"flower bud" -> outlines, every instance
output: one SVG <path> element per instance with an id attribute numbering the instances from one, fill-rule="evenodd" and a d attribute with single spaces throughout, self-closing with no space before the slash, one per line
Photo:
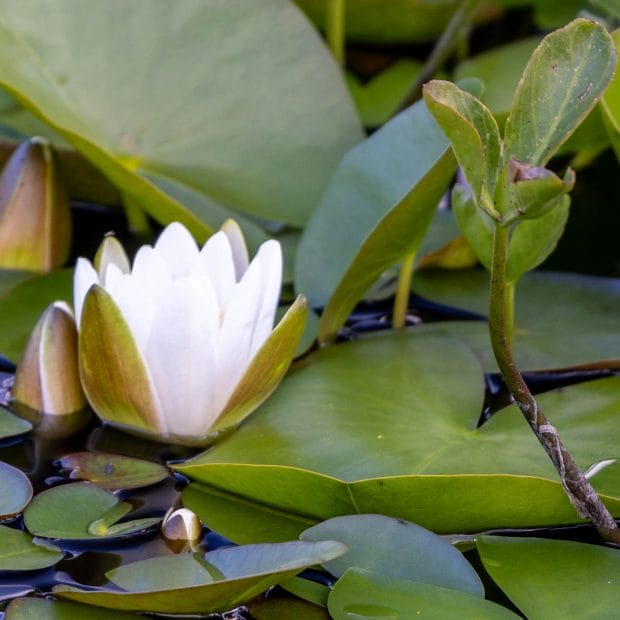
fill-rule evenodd
<path id="1" fill-rule="evenodd" d="M 165 538 L 172 543 L 174 549 L 180 551 L 188 546 L 193 550 L 202 538 L 202 525 L 196 514 L 191 510 L 184 508 L 174 510 L 170 508 L 163 519 L 162 526 L 162 533 Z"/>
<path id="2" fill-rule="evenodd" d="M 47 142 L 40 138 L 33 138 L 19 146 L 10 157 L 0 175 L 0 268 L 46 272 L 62 265 L 67 258 L 71 240 L 71 221 L 69 205 L 62 183 L 57 172 L 52 151 Z"/>
<path id="3" fill-rule="evenodd" d="M 16 372 L 12 394 L 13 400 L 38 412 L 46 414 L 69 414 L 85 408 L 86 402 L 79 380 L 77 352 L 77 331 L 71 310 L 65 302 L 54 302 L 43 313 L 33 331 L 23 353 Z"/>

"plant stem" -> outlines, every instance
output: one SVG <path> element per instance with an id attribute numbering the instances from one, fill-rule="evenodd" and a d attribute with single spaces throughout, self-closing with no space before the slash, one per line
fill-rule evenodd
<path id="1" fill-rule="evenodd" d="M 516 365 L 506 331 L 507 318 L 506 314 L 507 300 L 506 265 L 508 249 L 508 228 L 495 225 L 490 295 L 489 324 L 490 335 L 493 351 L 504 380 L 516 403 L 557 470 L 563 487 L 570 501 L 580 517 L 589 519 L 606 541 L 620 543 L 620 530 L 609 512 L 560 439 L 556 429 L 547 420 L 527 386 Z"/>
<path id="2" fill-rule="evenodd" d="M 326 13 L 326 37 L 329 48 L 335 60 L 341 68 L 344 66 L 345 56 L 345 14 L 346 0 L 325 0 L 327 4 Z"/>
<path id="3" fill-rule="evenodd" d="M 508 347 L 512 350 L 514 343 L 514 306 L 515 286 L 515 282 L 507 282 L 505 286 L 505 313 L 504 317 L 505 323 L 505 330 Z"/>
<path id="4" fill-rule="evenodd" d="M 404 256 L 399 273 L 397 288 L 394 302 L 392 324 L 393 328 L 397 329 L 405 327 L 409 296 L 416 253 L 415 252 Z"/>
<path id="5" fill-rule="evenodd" d="M 411 86 L 398 108 L 399 112 L 410 106 L 421 97 L 423 84 L 432 78 L 443 65 L 452 53 L 461 43 L 463 34 L 469 26 L 472 18 L 478 8 L 481 0 L 464 0 L 458 5 L 447 26 L 438 40 L 415 81 Z"/>
<path id="6" fill-rule="evenodd" d="M 144 209 L 132 198 L 124 194 L 123 199 L 123 204 L 128 225 L 128 226 L 132 233 L 142 238 L 147 238 L 150 236 L 151 230 L 149 222 Z"/>

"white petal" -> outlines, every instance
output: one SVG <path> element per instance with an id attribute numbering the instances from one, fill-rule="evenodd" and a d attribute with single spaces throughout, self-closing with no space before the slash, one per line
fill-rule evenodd
<path id="1" fill-rule="evenodd" d="M 218 387 L 216 407 L 219 411 L 226 403 L 251 360 L 272 331 L 280 290 L 282 274 L 282 255 L 279 242 L 271 240 L 262 245 L 242 279 L 237 285 L 231 298 L 222 324 L 218 349 Z"/>
<path id="2" fill-rule="evenodd" d="M 108 263 L 105 270 L 100 276 L 100 281 L 102 285 L 108 292 L 112 292 L 116 288 L 127 272 L 123 272 L 121 268 L 113 263 Z"/>
<path id="3" fill-rule="evenodd" d="M 157 304 L 172 281 L 172 275 L 165 260 L 161 254 L 149 246 L 143 246 L 136 254 L 131 274 L 133 279 L 141 288 L 144 293 L 148 295 L 154 304 Z"/>
<path id="4" fill-rule="evenodd" d="M 98 276 L 92 264 L 86 259 L 82 258 L 78 258 L 74 272 L 73 287 L 73 303 L 76 320 L 76 324 L 79 328 L 84 299 L 88 291 L 93 284 L 99 283 Z"/>
<path id="5" fill-rule="evenodd" d="M 198 248 L 193 238 L 187 229 L 183 225 L 178 222 L 173 222 L 164 229 L 153 248 L 163 257 L 171 273 L 174 278 L 181 277 L 188 275 L 192 272 L 199 255 Z"/>
<path id="6" fill-rule="evenodd" d="M 216 292 L 221 312 L 225 312 L 227 305 L 236 283 L 236 278 L 235 269 L 231 247 L 227 237 L 223 232 L 218 232 L 209 238 L 207 242 L 200 252 L 200 267 L 204 273 L 206 273 L 210 279 Z"/>
<path id="7" fill-rule="evenodd" d="M 236 275 L 236 280 L 239 281 L 248 268 L 249 260 L 248 251 L 242 231 L 236 221 L 229 219 L 221 225 L 221 231 L 225 233 L 229 241 L 232 252 Z"/>
<path id="8" fill-rule="evenodd" d="M 163 409 L 168 434 L 205 436 L 215 418 L 213 407 L 213 395 L 216 385 L 215 365 L 216 359 L 215 350 L 219 324 L 218 307 L 213 287 L 205 286 L 195 278 L 188 277 L 174 281 L 157 310 L 146 352 L 146 360 Z"/>

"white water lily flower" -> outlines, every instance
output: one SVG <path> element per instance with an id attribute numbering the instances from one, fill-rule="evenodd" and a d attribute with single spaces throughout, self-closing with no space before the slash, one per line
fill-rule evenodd
<path id="1" fill-rule="evenodd" d="M 240 229 L 230 221 L 199 250 L 189 232 L 179 222 L 168 225 L 154 245 L 140 248 L 131 267 L 115 239 L 106 239 L 96 259 L 97 271 L 88 260 L 78 259 L 74 281 L 74 306 L 79 329 L 80 378 L 91 406 L 104 421 L 138 433 L 173 442 L 202 445 L 213 441 L 219 433 L 235 426 L 272 393 L 287 369 L 305 324 L 306 301 L 300 296 L 274 331 L 273 326 L 282 280 L 282 255 L 279 243 L 273 239 L 263 243 L 250 264 Z"/>

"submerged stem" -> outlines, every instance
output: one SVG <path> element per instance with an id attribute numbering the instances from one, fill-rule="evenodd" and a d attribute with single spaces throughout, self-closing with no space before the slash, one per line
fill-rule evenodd
<path id="1" fill-rule="evenodd" d="M 397 288 L 394 302 L 392 324 L 393 328 L 397 329 L 405 326 L 411 284 L 416 253 L 414 252 L 404 257 L 401 266 L 399 274 Z"/>
<path id="2" fill-rule="evenodd" d="M 489 317 L 489 326 L 491 342 L 494 354 L 505 382 L 519 408 L 550 458 L 559 474 L 562 485 L 570 501 L 580 517 L 589 519 L 605 540 L 620 543 L 620 530 L 600 498 L 561 441 L 557 431 L 547 420 L 520 374 L 513 356 L 508 334 L 506 329 L 508 318 L 506 312 L 510 286 L 506 281 L 506 265 L 508 249 L 508 227 L 495 226 L 491 278 Z"/>
<path id="3" fill-rule="evenodd" d="M 326 0 L 327 5 L 326 14 L 326 37 L 329 48 L 334 58 L 341 68 L 344 66 L 345 56 L 345 14 L 346 0 Z"/>

